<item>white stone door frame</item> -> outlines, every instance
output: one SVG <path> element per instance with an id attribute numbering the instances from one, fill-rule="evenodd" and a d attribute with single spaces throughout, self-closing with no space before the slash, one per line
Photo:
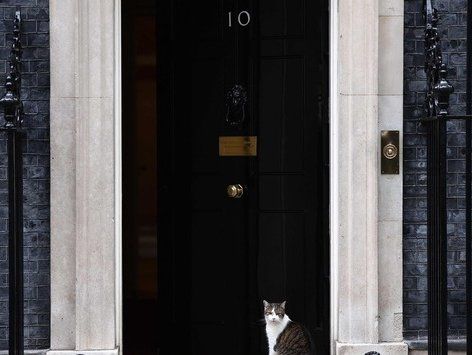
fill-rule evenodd
<path id="1" fill-rule="evenodd" d="M 122 347 L 123 341 L 123 274 L 122 269 L 123 265 L 122 248 L 122 25 L 122 12 L 121 1 L 118 1 L 115 5 L 114 37 L 115 55 L 114 65 L 115 71 L 115 103 L 114 108 L 115 132 L 115 157 L 119 157 L 115 163 L 115 263 L 116 267 L 115 278 L 115 318 L 116 328 L 115 345 L 118 350 L 118 355 L 122 355 L 123 351 Z"/>
<path id="2" fill-rule="evenodd" d="M 51 70 L 51 348 L 50 354 L 58 355 L 67 354 L 117 354 L 122 342 L 121 255 L 121 27 L 120 0 L 50 0 Z M 331 301 L 331 338 L 333 354 L 361 354 L 370 350 L 379 350 L 383 354 L 405 354 L 406 345 L 395 341 L 401 340 L 401 214 L 387 214 L 387 207 L 393 203 L 397 212 L 401 209 L 401 177 L 386 177 L 379 174 L 378 147 L 380 128 L 401 129 L 403 0 L 344 0 L 331 2 L 330 27 L 330 61 L 331 103 L 330 149 L 331 169 L 330 175 Z M 386 294 L 380 291 L 386 287 L 400 290 L 400 296 L 392 291 Z M 386 250 L 394 256 L 384 260 Z M 400 321 L 400 336 L 397 328 Z"/>
<path id="3" fill-rule="evenodd" d="M 330 92 L 329 99 L 330 131 L 329 143 L 330 145 L 329 161 L 330 167 L 330 174 L 329 178 L 330 184 L 330 214 L 329 234 L 330 240 L 330 334 L 331 354 L 335 354 L 336 350 L 336 341 L 338 338 L 338 306 L 337 302 L 338 292 L 338 251 L 338 244 L 339 228 L 338 223 L 339 219 L 338 212 L 338 200 L 331 197 L 338 196 L 339 187 L 338 182 L 339 177 L 338 152 L 338 145 L 334 143 L 338 142 L 338 130 L 339 120 L 337 119 L 338 115 L 338 46 L 332 44 L 336 44 L 338 40 L 338 0 L 334 1 L 330 1 L 329 38 L 330 59 L 329 64 L 330 73 L 329 78 Z"/>
<path id="4" fill-rule="evenodd" d="M 386 129 L 403 131 L 403 0 L 332 0 L 330 10 L 330 169 L 331 308 L 331 341 L 333 354 L 354 354 L 362 355 L 369 351 L 377 351 L 383 354 L 408 354 L 408 349 L 402 338 L 402 168 L 399 175 L 380 175 L 380 130 Z"/>
<path id="5" fill-rule="evenodd" d="M 121 25 L 120 0 L 50 0 L 51 94 L 51 331 L 51 355 L 81 354 L 88 355 L 117 355 L 120 349 L 122 325 L 121 269 L 122 265 L 121 250 Z"/>

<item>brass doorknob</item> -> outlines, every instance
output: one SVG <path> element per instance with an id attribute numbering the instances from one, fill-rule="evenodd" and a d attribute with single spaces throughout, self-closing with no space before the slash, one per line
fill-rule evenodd
<path id="1" fill-rule="evenodd" d="M 240 198 L 243 196 L 244 190 L 243 186 L 240 184 L 232 184 L 227 186 L 227 193 L 228 197 L 233 198 Z"/>

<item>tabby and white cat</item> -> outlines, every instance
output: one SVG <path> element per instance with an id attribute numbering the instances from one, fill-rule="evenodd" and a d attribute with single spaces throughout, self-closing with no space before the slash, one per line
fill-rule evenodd
<path id="1" fill-rule="evenodd" d="M 306 329 L 301 325 L 291 320 L 285 312 L 285 301 L 281 303 L 270 303 L 264 300 L 264 312 L 266 324 L 266 331 L 269 347 L 269 355 L 308 355 L 312 354 L 313 348 L 310 336 Z"/>

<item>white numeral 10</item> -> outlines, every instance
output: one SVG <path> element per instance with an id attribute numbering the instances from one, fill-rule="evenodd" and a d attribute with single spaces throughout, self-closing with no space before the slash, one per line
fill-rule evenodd
<path id="1" fill-rule="evenodd" d="M 239 25 L 244 27 L 248 25 L 249 24 L 251 20 L 250 13 L 247 11 L 241 11 L 238 15 L 237 20 L 239 24 Z M 228 26 L 231 27 L 232 27 L 232 12 L 228 12 Z"/>

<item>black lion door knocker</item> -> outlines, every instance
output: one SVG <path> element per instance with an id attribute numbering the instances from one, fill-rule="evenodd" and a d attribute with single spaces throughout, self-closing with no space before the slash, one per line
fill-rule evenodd
<path id="1" fill-rule="evenodd" d="M 239 126 L 245 121 L 246 115 L 247 94 L 246 90 L 243 86 L 239 85 L 235 85 L 227 92 L 226 99 L 226 122 L 232 126 Z"/>

